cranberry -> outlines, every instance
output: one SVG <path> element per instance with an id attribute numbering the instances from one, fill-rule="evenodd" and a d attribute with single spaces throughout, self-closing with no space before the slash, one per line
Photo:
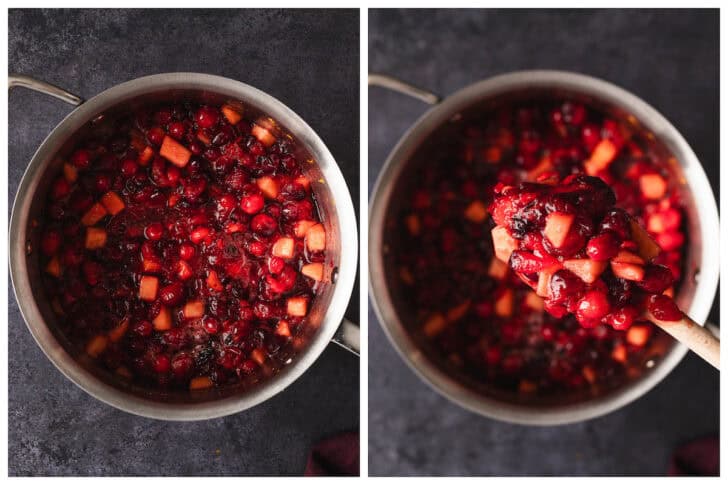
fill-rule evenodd
<path id="1" fill-rule="evenodd" d="M 199 108 L 195 116 L 195 120 L 200 128 L 207 129 L 211 128 L 217 124 L 219 118 L 218 111 L 214 108 L 208 106 L 204 106 Z"/>
<path id="2" fill-rule="evenodd" d="M 146 320 L 142 320 L 135 323 L 132 327 L 132 332 L 140 336 L 146 337 L 152 334 L 153 328 L 152 323 Z"/>
<path id="3" fill-rule="evenodd" d="M 162 288 L 159 293 L 159 297 L 162 303 L 170 307 L 178 305 L 183 302 L 184 294 L 184 286 L 179 282 L 174 282 Z"/>
<path id="4" fill-rule="evenodd" d="M 184 137 L 186 131 L 186 127 L 184 123 L 180 122 L 173 122 L 168 125 L 168 132 L 171 137 L 180 140 Z"/>
<path id="5" fill-rule="evenodd" d="M 190 373 L 194 364 L 194 360 L 188 353 L 184 352 L 180 352 L 174 356 L 171 362 L 171 369 L 173 374 L 178 378 L 183 378 L 187 377 Z"/>
<path id="6" fill-rule="evenodd" d="M 604 231 L 608 230 L 614 232 L 622 239 L 631 239 L 631 231 L 628 214 L 623 209 L 612 209 L 607 212 L 602 221 L 600 229 Z"/>
<path id="7" fill-rule="evenodd" d="M 51 197 L 54 199 L 60 199 L 66 196 L 70 193 L 70 185 L 64 177 L 60 177 L 55 180 L 51 189 Z"/>
<path id="8" fill-rule="evenodd" d="M 210 234 L 210 229 L 206 227 L 202 226 L 200 227 L 196 227 L 190 234 L 190 239 L 193 243 L 198 244 L 204 241 Z"/>
<path id="9" fill-rule="evenodd" d="M 253 231 L 261 235 L 266 236 L 270 236 L 275 232 L 277 228 L 277 224 L 275 220 L 271 216 L 264 214 L 256 214 L 251 221 L 250 226 Z"/>
<path id="10" fill-rule="evenodd" d="M 196 202 L 204 192 L 206 188 L 207 184 L 206 180 L 201 177 L 193 177 L 187 181 L 184 185 L 184 189 L 183 194 L 190 202 Z"/>
<path id="11" fill-rule="evenodd" d="M 190 260 L 194 257 L 195 253 L 195 248 L 192 244 L 184 243 L 179 247 L 179 254 L 180 258 L 186 261 Z"/>
<path id="12" fill-rule="evenodd" d="M 258 194 L 251 194 L 253 195 L 244 196 L 241 200 L 241 207 L 244 212 L 248 214 L 255 214 L 259 212 L 263 209 L 264 205 L 264 199 L 262 195 Z"/>
<path id="13" fill-rule="evenodd" d="M 589 322 L 598 321 L 608 313 L 610 309 L 610 306 L 605 294 L 600 291 L 588 291 L 578 303 L 576 314 L 577 318 L 582 325 Z"/>
<path id="14" fill-rule="evenodd" d="M 147 138 L 151 144 L 158 146 L 162 144 L 165 134 L 164 130 L 160 127 L 154 127 L 147 132 Z"/>
<path id="15" fill-rule="evenodd" d="M 616 330 L 627 330 L 638 317 L 639 313 L 635 307 L 631 306 L 625 306 L 608 315 L 607 322 Z"/>
<path id="16" fill-rule="evenodd" d="M 120 168 L 122 175 L 128 178 L 134 176 L 139 168 L 137 162 L 131 158 L 123 160 Z"/>
<path id="17" fill-rule="evenodd" d="M 590 258 L 597 261 L 607 261 L 616 256 L 619 251 L 621 242 L 619 237 L 614 231 L 608 230 L 590 239 L 586 247 L 586 252 L 589 257 Z"/>
<path id="18" fill-rule="evenodd" d="M 218 333 L 220 324 L 218 320 L 214 318 L 206 315 L 203 319 L 203 326 L 205 331 L 209 334 L 214 335 Z"/>
<path id="19" fill-rule="evenodd" d="M 59 231 L 55 229 L 49 229 L 43 236 L 41 242 L 41 249 L 43 253 L 47 256 L 51 256 L 55 254 L 58 250 L 61 244 L 62 237 Z"/>
<path id="20" fill-rule="evenodd" d="M 645 268 L 644 278 L 640 281 L 636 282 L 637 286 L 650 293 L 661 293 L 668 289 L 672 285 L 674 281 L 672 273 L 668 268 L 662 265 L 649 264 Z"/>
<path id="21" fill-rule="evenodd" d="M 153 366 L 155 372 L 162 374 L 163 373 L 167 373 L 170 369 L 171 365 L 170 364 L 170 360 L 168 356 L 163 354 L 158 354 L 155 358 Z"/>
<path id="22" fill-rule="evenodd" d="M 671 298 L 665 295 L 653 295 L 649 298 L 648 309 L 656 319 L 664 321 L 677 321 L 683 318 L 683 313 L 675 304 Z"/>
<path id="23" fill-rule="evenodd" d="M 157 222 L 154 222 L 145 227 L 144 236 L 148 239 L 154 241 L 160 240 L 164 233 L 164 229 L 161 223 Z"/>
<path id="24" fill-rule="evenodd" d="M 72 164 L 76 167 L 84 170 L 89 168 L 92 156 L 90 151 L 83 149 L 79 149 L 72 154 L 70 159 Z"/>
<path id="25" fill-rule="evenodd" d="M 568 299 L 576 301 L 582 296 L 585 289 L 585 284 L 581 279 L 569 271 L 567 270 L 559 270 L 552 276 L 550 281 L 551 299 L 557 302 L 564 302 Z"/>

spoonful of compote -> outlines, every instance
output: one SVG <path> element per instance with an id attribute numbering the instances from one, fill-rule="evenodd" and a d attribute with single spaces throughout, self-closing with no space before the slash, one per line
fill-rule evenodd
<path id="1" fill-rule="evenodd" d="M 505 263 L 544 300 L 544 308 L 557 318 L 572 313 L 583 327 L 590 328 L 605 323 L 618 330 L 627 330 L 635 321 L 649 320 L 692 350 L 715 367 L 719 368 L 719 341 L 706 329 L 693 321 L 679 309 L 672 298 L 676 281 L 670 269 L 653 261 L 661 249 L 643 227 L 625 211 L 615 206 L 616 198 L 610 187 L 599 178 L 578 174 L 559 180 L 554 177 L 535 183 L 524 182 L 517 186 L 497 185 L 490 212 L 497 226 L 491 230 L 496 257 Z"/>

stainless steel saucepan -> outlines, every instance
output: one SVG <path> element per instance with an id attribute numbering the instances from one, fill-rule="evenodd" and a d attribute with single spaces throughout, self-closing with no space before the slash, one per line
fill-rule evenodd
<path id="1" fill-rule="evenodd" d="M 390 340 L 407 364 L 430 386 L 459 405 L 483 415 L 510 422 L 535 425 L 553 425 L 587 420 L 615 410 L 642 396 L 666 377 L 687 353 L 684 345 L 671 345 L 664 356 L 651 362 L 652 366 L 638 378 L 613 391 L 596 397 L 537 404 L 518 402 L 477 391 L 445 371 L 430 358 L 407 330 L 404 322 L 410 312 L 397 296 L 395 284 L 397 277 L 388 261 L 388 249 L 392 244 L 392 231 L 384 230 L 398 211 L 400 187 L 407 180 L 416 180 L 419 163 L 427 161 L 417 155 L 420 148 L 443 133 L 451 123 L 468 113 L 477 113 L 500 101 L 516 98 L 557 98 L 567 96 L 595 105 L 617 119 L 628 121 L 637 129 L 654 135 L 656 149 L 677 160 L 676 170 L 686 208 L 689 240 L 685 262 L 684 280 L 676 296 L 677 303 L 696 322 L 706 322 L 714 298 L 719 278 L 719 220 L 714 196 L 705 174 L 696 156 L 682 136 L 660 113 L 636 96 L 608 82 L 580 74 L 558 71 L 520 71 L 493 77 L 466 87 L 441 101 L 434 95 L 387 76 L 370 74 L 370 84 L 398 91 L 433 105 L 404 135 L 390 154 L 379 176 L 370 200 L 369 259 L 370 292 L 378 318 Z"/>
<path id="2" fill-rule="evenodd" d="M 10 223 L 9 242 L 10 271 L 19 307 L 30 331 L 45 354 L 65 376 L 94 397 L 120 409 L 139 415 L 168 420 L 199 420 L 223 416 L 250 408 L 283 390 L 309 368 L 332 339 L 353 351 L 358 352 L 358 326 L 344 320 L 344 313 L 351 295 L 356 276 L 357 258 L 357 231 L 355 215 L 349 191 L 335 160 L 323 142 L 305 121 L 272 96 L 243 83 L 217 76 L 194 73 L 168 73 L 139 78 L 113 87 L 85 101 L 54 86 L 23 76 L 10 76 L 10 87 L 22 86 L 52 95 L 77 106 L 46 138 L 30 161 L 17 192 Z M 62 335 L 55 331 L 55 316 L 44 294 L 36 251 L 38 236 L 34 221 L 40 220 L 48 187 L 60 170 L 59 155 L 65 155 L 93 120 L 104 113 L 129 110 L 146 103 L 170 102 L 183 99 L 211 103 L 240 101 L 251 113 L 273 117 L 285 133 L 295 139 L 299 156 L 317 161 L 305 168 L 310 179 L 318 182 L 312 185 L 327 232 L 327 260 L 335 267 L 333 281 L 315 301 L 309 315 L 309 325 L 316 328 L 307 346 L 299 352 L 292 362 L 271 378 L 244 392 L 223 388 L 200 393 L 179 393 L 156 391 L 125 385 L 99 369 L 75 359 L 69 354 Z"/>

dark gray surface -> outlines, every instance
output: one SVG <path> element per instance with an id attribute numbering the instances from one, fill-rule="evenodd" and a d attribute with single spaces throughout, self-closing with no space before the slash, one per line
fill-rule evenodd
<path id="1" fill-rule="evenodd" d="M 164 11 L 9 11 L 9 70 L 57 84 L 86 98 L 116 84 L 140 76 L 161 72 L 190 71 L 221 75 L 251 84 L 278 98 L 305 119 L 318 132 L 339 163 L 357 206 L 359 187 L 359 13 L 354 10 L 330 12 L 284 11 Z M 44 356 L 25 327 L 12 292 L 9 297 L 9 471 L 11 475 L 169 475 L 302 474 L 310 446 L 319 439 L 341 431 L 359 429 L 359 360 L 335 345 L 330 346 L 305 375 L 277 397 L 241 414 L 199 423 L 169 423 L 136 417 L 116 410 L 89 397 L 61 375 Z M 29 158 L 52 128 L 71 110 L 69 106 L 39 94 L 17 89 L 9 98 L 9 191 L 11 202 Z M 353 297 L 346 315 L 358 321 L 358 298 Z"/>
<path id="2" fill-rule="evenodd" d="M 444 96 L 483 78 L 513 70 L 542 68 L 571 70 L 602 77 L 632 91 L 662 112 L 681 132 L 701 159 L 717 197 L 718 179 L 718 50 L 719 28 L 717 11 L 650 12 L 466 11 L 369 11 L 369 71 L 390 74 Z M 407 368 L 386 339 L 370 307 L 369 318 L 369 475 L 660 475 L 666 472 L 670 454 L 676 445 L 689 439 L 719 432 L 719 373 L 693 355 L 689 355 L 662 384 L 634 403 L 609 415 L 582 424 L 545 428 L 528 427 L 505 424 L 466 412 L 429 389 Z M 393 145 L 426 109 L 420 102 L 373 87 L 369 91 L 369 190 Z M 710 318 L 718 320 L 717 299 Z"/>

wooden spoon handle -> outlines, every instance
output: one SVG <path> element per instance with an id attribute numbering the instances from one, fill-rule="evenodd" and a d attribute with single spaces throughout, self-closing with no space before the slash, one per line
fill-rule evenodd
<path id="1" fill-rule="evenodd" d="M 684 318 L 678 321 L 662 321 L 657 319 L 647 311 L 650 320 L 677 340 L 684 344 L 698 355 L 717 369 L 720 370 L 720 340 L 713 335 L 708 329 L 698 324 L 685 315 Z"/>

